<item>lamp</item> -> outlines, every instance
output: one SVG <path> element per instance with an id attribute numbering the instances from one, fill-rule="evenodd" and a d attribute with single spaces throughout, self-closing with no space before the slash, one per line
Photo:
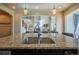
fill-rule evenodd
<path id="1" fill-rule="evenodd" d="M 56 11 L 55 4 L 53 4 L 52 14 L 53 14 L 55 22 L 53 26 L 53 31 L 56 31 L 57 26 L 57 22 Z"/>
<path id="2" fill-rule="evenodd" d="M 24 14 L 27 15 L 28 11 L 26 7 L 24 10 Z"/>
<path id="3" fill-rule="evenodd" d="M 52 14 L 55 15 L 56 15 L 56 11 L 55 4 L 53 6 Z"/>
<path id="4" fill-rule="evenodd" d="M 54 15 L 56 15 L 56 10 L 57 9 L 53 8 L 52 13 Z"/>
<path id="5" fill-rule="evenodd" d="M 28 11 L 26 7 L 26 3 L 25 2 L 24 14 L 27 15 Z"/>

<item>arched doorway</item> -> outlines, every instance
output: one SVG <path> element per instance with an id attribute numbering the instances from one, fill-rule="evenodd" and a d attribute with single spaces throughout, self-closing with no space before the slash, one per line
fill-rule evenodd
<path id="1" fill-rule="evenodd" d="M 0 10 L 0 38 L 3 37 L 8 36 L 12 34 L 11 31 L 12 33 L 11 29 L 12 31 L 12 16 L 8 13 L 2 10 Z"/>

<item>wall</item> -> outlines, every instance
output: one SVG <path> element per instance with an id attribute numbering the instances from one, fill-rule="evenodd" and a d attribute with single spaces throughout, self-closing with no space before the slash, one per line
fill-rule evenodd
<path id="1" fill-rule="evenodd" d="M 79 15 L 79 4 L 75 4 L 75 5 L 70 7 L 69 9 L 64 12 L 64 16 L 65 26 L 64 32 L 70 33 L 74 33 L 74 19 L 73 15 L 76 13 L 78 13 Z"/>
<path id="2" fill-rule="evenodd" d="M 57 22 L 57 27 L 56 31 L 59 33 L 62 33 L 63 29 L 63 21 L 62 23 L 63 19 L 63 15 L 61 11 L 59 14 L 58 12 L 56 18 L 52 16 L 51 25 L 52 30 L 53 29 L 52 25 L 53 26 L 55 22 L 54 18 L 55 19 L 57 20 L 56 24 Z"/>
<path id="3" fill-rule="evenodd" d="M 22 16 L 24 15 L 21 13 L 15 13 L 15 28 L 14 26 L 15 30 L 15 34 L 21 33 L 20 32 L 20 27 L 21 23 L 20 25 L 21 21 L 20 23 L 21 19 L 21 15 Z"/>
<path id="4" fill-rule="evenodd" d="M 61 34 L 63 31 L 63 13 L 61 12 L 57 14 L 57 31 Z"/>

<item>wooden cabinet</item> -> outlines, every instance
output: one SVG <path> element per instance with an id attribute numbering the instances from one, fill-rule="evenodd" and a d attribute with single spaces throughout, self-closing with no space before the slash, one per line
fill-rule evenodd
<path id="1" fill-rule="evenodd" d="M 6 36 L 11 35 L 11 26 L 9 25 L 1 25 L 0 23 L 0 37 L 2 37 Z"/>
<path id="2" fill-rule="evenodd" d="M 0 16 L 0 38 L 3 37 L 10 35 L 11 35 L 12 22 L 12 16 L 7 13 L 4 11 L 0 10 L 1 11 Z"/>

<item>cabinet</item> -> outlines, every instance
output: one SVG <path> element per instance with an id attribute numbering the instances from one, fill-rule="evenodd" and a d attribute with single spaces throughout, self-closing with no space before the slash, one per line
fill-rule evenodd
<path id="1" fill-rule="evenodd" d="M 11 25 L 9 24 L 0 24 L 0 37 L 4 37 L 10 35 L 11 35 Z"/>
<path id="2" fill-rule="evenodd" d="M 3 37 L 10 35 L 11 35 L 12 22 L 12 16 L 7 13 L 4 11 L 0 10 L 1 11 L 0 16 L 0 38 Z"/>

